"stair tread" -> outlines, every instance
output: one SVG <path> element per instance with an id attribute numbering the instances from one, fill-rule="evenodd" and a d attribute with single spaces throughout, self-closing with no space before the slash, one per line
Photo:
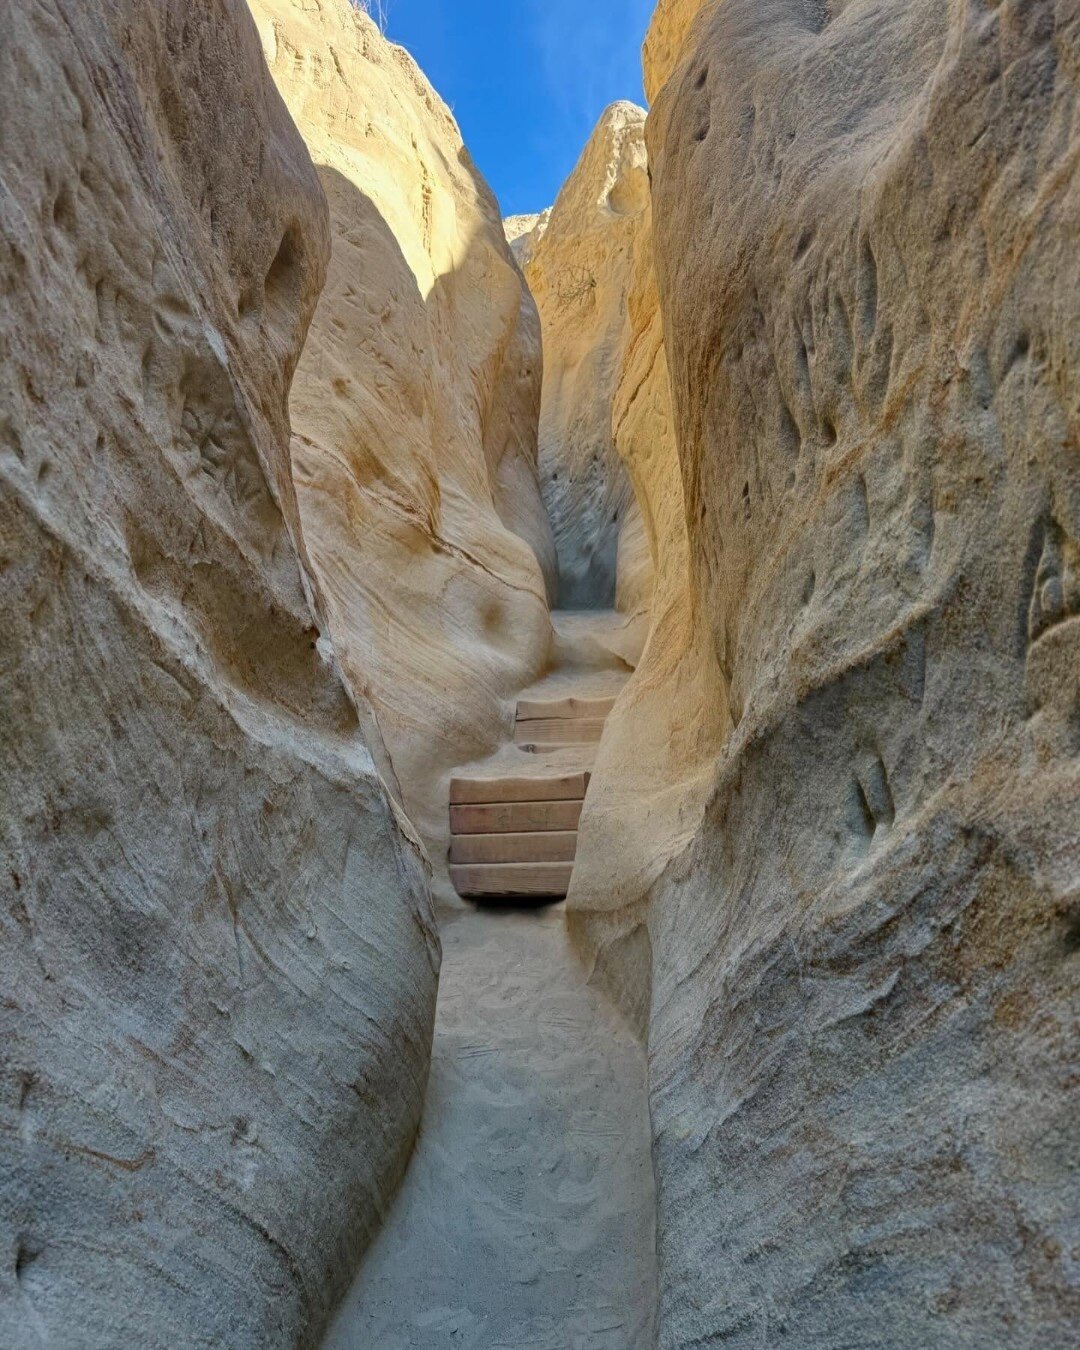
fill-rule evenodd
<path id="1" fill-rule="evenodd" d="M 451 836 L 449 861 L 454 864 L 477 863 L 572 862 L 576 855 L 577 831 L 528 831 L 482 834 L 456 834 Z"/>
<path id="2" fill-rule="evenodd" d="M 615 696 L 592 698 L 569 695 L 558 698 L 523 698 L 518 701 L 516 715 L 517 722 L 541 718 L 555 718 L 571 720 L 585 718 L 606 718 L 615 704 Z"/>
<path id="3" fill-rule="evenodd" d="M 578 771 L 567 774 L 540 773 L 531 775 L 518 774 L 453 777 L 450 786 L 450 804 L 533 802 L 553 800 L 566 801 L 580 800 L 584 797 L 589 778 L 589 771 Z"/>
<path id="4" fill-rule="evenodd" d="M 580 799 L 451 805 L 450 810 L 451 834 L 526 833 L 536 831 L 559 831 L 576 830 L 583 803 Z"/>
<path id="5" fill-rule="evenodd" d="M 449 865 L 451 881 L 461 896 L 542 896 L 561 897 L 566 895 L 572 871 L 572 862 L 527 862 L 523 863 L 510 863 Z"/>
<path id="6" fill-rule="evenodd" d="M 600 718 L 541 718 L 518 721 L 515 725 L 515 741 L 518 745 L 531 743 L 556 745 L 561 744 L 580 744 L 600 741 L 606 719 Z"/>

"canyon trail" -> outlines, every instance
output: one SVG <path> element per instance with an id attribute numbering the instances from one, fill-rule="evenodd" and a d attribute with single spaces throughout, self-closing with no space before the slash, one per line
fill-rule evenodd
<path id="1" fill-rule="evenodd" d="M 0 1347 L 76 1350 L 418 1350 L 1073 1350 L 1080 1342 L 1080 1139 L 1076 1106 L 1080 957 L 1080 0 L 659 0 L 643 48 L 645 107 L 607 106 L 549 209 L 505 220 L 449 109 L 410 54 L 386 39 L 362 0 L 0 0 Z M 500 89 L 457 5 L 441 0 L 483 98 Z M 509 140 L 514 165 L 551 130 L 547 105 Z"/>
<path id="2" fill-rule="evenodd" d="M 568 940 L 562 903 L 513 908 L 495 900 L 491 905 L 440 911 L 443 952 L 430 1081 L 419 1139 L 404 1183 L 326 1339 L 331 1350 L 439 1350 L 447 1345 L 469 1350 L 646 1350 L 655 1344 L 655 1214 L 644 1054 L 639 1041 L 602 991 L 592 987 Z M 599 613 L 552 616 L 563 661 L 522 699 L 577 698 L 588 701 L 617 693 L 629 670 L 613 651 L 626 623 L 621 615 Z M 508 744 L 461 776 L 541 778 L 589 767 L 596 744 L 572 746 L 538 755 Z"/>

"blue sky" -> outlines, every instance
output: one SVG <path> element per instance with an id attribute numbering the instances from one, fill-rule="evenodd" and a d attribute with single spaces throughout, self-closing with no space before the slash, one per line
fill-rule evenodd
<path id="1" fill-rule="evenodd" d="M 536 211 L 551 205 L 605 106 L 620 97 L 644 104 L 639 51 L 656 0 L 384 0 L 387 36 L 408 48 L 456 116 L 472 157 L 498 196 L 504 215 Z"/>

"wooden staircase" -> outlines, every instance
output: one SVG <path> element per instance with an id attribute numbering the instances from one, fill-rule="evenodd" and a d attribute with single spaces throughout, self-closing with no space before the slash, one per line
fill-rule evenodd
<path id="1" fill-rule="evenodd" d="M 450 878 L 459 896 L 471 898 L 563 898 L 567 893 L 576 850 L 578 824 L 589 779 L 588 769 L 561 772 L 538 768 L 530 772 L 523 764 L 520 772 L 452 778 L 450 790 Z M 570 696 L 557 699 L 521 699 L 517 705 L 514 742 L 522 752 L 536 754 L 598 743 L 615 698 L 586 699 Z"/>

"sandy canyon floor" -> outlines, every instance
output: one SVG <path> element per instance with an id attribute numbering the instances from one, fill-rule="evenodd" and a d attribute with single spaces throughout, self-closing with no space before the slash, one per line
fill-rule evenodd
<path id="1" fill-rule="evenodd" d="M 443 957 L 430 1082 L 420 1136 L 403 1186 L 325 1341 L 333 1350 L 443 1350 L 637 1350 L 655 1344 L 655 1212 L 644 1054 L 632 1032 L 604 994 L 590 984 L 567 939 L 562 903 L 530 908 L 468 907 L 441 912 Z M 600 693 L 617 688 L 626 670 L 608 648 L 618 645 L 619 618 L 600 614 L 556 616 L 561 664 L 529 694 Z M 492 771 L 555 770 L 590 754 L 575 747 L 537 758 L 507 745 L 485 766 Z"/>

